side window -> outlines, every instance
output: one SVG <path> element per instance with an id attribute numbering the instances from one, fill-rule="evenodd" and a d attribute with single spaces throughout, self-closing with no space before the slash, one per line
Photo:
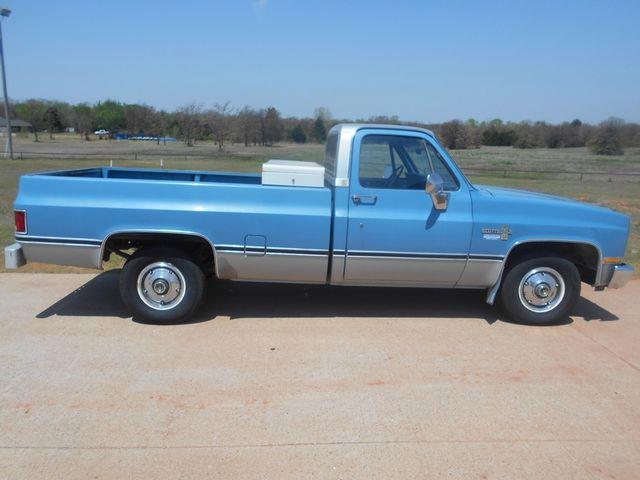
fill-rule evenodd
<path id="1" fill-rule="evenodd" d="M 458 185 L 454 177 L 448 169 L 444 160 L 430 143 L 419 137 L 407 137 L 391 135 L 367 135 L 361 140 L 359 162 L 359 180 L 361 185 L 366 188 L 376 188 L 420 190 L 425 188 L 426 176 L 434 170 L 441 174 L 446 189 L 451 190 L 457 189 Z"/>

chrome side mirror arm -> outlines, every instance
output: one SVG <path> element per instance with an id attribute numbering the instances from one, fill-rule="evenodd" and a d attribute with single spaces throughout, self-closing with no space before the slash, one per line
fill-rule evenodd
<path id="1" fill-rule="evenodd" d="M 425 189 L 426 193 L 431 197 L 434 208 L 439 211 L 446 210 L 449 198 L 449 193 L 444 191 L 444 186 L 442 178 L 439 174 L 434 172 L 428 175 L 426 180 Z"/>

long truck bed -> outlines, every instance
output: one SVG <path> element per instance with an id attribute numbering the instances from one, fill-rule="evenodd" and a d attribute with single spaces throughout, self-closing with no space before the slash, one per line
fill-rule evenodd
<path id="1" fill-rule="evenodd" d="M 262 185 L 260 175 L 213 172 L 114 168 L 110 167 L 60 171 L 22 176 L 15 209 L 28 211 L 29 232 L 15 237 L 23 246 L 28 260 L 96 268 L 101 267 L 105 243 L 112 236 L 128 232 L 161 232 L 192 235 L 206 239 L 214 248 L 216 272 L 220 278 L 235 279 L 323 283 L 327 280 L 332 212 L 332 189 Z"/>

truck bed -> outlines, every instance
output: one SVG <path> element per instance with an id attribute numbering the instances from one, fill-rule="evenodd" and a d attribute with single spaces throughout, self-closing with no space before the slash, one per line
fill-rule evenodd
<path id="1" fill-rule="evenodd" d="M 93 168 L 69 170 L 39 173 L 34 175 L 63 177 L 86 178 L 116 179 L 127 180 L 140 180 L 182 182 L 221 183 L 261 184 L 261 178 L 259 174 L 246 174 L 236 173 L 157 169 L 106 167 Z"/>
<path id="2" fill-rule="evenodd" d="M 207 240 L 215 248 L 217 274 L 221 278 L 255 281 L 325 282 L 327 277 L 332 216 L 332 188 L 321 188 L 262 185 L 260 175 L 216 172 L 99 167 L 92 168 L 31 174 L 21 177 L 15 209 L 27 211 L 28 233 L 15 236 L 24 247 L 28 260 L 100 268 L 105 241 L 113 235 L 131 232 L 161 232 L 193 235 Z"/>

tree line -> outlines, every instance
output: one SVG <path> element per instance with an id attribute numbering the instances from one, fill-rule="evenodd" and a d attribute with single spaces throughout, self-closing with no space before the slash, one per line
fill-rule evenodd
<path id="1" fill-rule="evenodd" d="M 552 148 L 589 147 L 594 153 L 604 155 L 621 155 L 626 147 L 640 147 L 640 125 L 636 123 L 626 123 L 621 119 L 612 117 L 596 125 L 585 123 L 578 119 L 558 124 L 552 124 L 542 121 L 504 122 L 498 119 L 487 122 L 478 122 L 472 119 L 465 121 L 455 120 L 432 126 L 447 147 L 453 149 L 476 148 L 481 145 L 494 146 L 511 146 L 522 149 L 537 148 Z"/>
<path id="2" fill-rule="evenodd" d="M 324 142 L 328 131 L 333 125 L 352 120 L 334 119 L 326 108 L 319 108 L 308 118 L 285 117 L 273 106 L 258 109 L 247 106 L 240 108 L 234 107 L 228 102 L 206 108 L 197 103 L 189 103 L 169 112 L 142 104 L 128 104 L 108 99 L 94 104 L 83 103 L 73 104 L 36 98 L 11 104 L 12 116 L 31 122 L 35 142 L 43 131 L 50 135 L 71 129 L 88 141 L 92 132 L 99 129 L 105 129 L 112 133 L 142 134 L 156 137 L 173 136 L 180 139 L 189 147 L 202 140 L 214 140 L 221 150 L 230 142 L 251 145 L 271 145 L 284 141 L 299 143 Z M 477 148 L 481 146 L 511 146 L 517 148 L 558 148 L 587 146 L 596 154 L 611 155 L 623 154 L 623 148 L 640 146 L 640 124 L 629 123 L 617 118 L 610 118 L 596 125 L 576 120 L 555 124 L 540 121 L 507 122 L 497 119 L 489 121 L 455 120 L 437 124 L 401 121 L 397 116 L 377 116 L 354 121 L 373 123 L 404 124 L 432 129 L 448 149 Z"/>

